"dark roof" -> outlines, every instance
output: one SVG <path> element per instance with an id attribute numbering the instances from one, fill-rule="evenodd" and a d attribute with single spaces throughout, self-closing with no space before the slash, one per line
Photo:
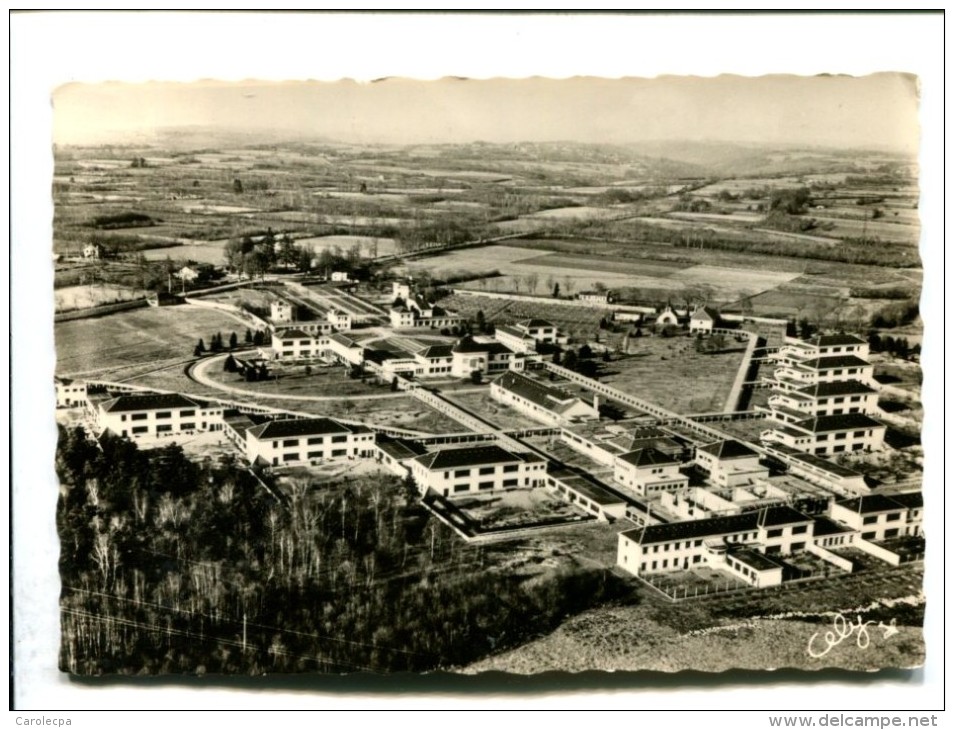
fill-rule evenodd
<path id="1" fill-rule="evenodd" d="M 275 332 L 274 339 L 284 340 L 289 339 L 312 339 L 313 336 L 296 328 L 291 328 Z"/>
<path id="2" fill-rule="evenodd" d="M 869 514 L 907 509 L 915 507 L 923 506 L 923 498 L 921 504 L 905 504 L 895 498 L 902 495 L 891 495 L 873 494 L 840 501 L 835 504 L 860 514 Z M 910 499 L 904 500 L 910 502 Z"/>
<path id="3" fill-rule="evenodd" d="M 451 356 L 452 352 L 452 345 L 439 344 L 441 345 L 435 345 L 427 346 L 415 352 L 415 355 L 430 359 L 433 358 L 446 358 Z"/>
<path id="4" fill-rule="evenodd" d="M 490 354 L 513 353 L 510 349 L 501 343 L 495 341 L 485 342 L 478 342 L 468 335 L 462 338 L 453 345 L 452 352 L 459 353 L 477 353 L 486 352 Z"/>
<path id="5" fill-rule="evenodd" d="M 691 314 L 691 318 L 696 319 L 708 319 L 716 323 L 720 318 L 718 311 L 708 306 L 704 306 L 695 309 Z"/>
<path id="6" fill-rule="evenodd" d="M 756 531 L 758 524 L 758 512 L 752 511 L 741 514 L 647 526 L 626 531 L 621 534 L 641 544 L 663 543 L 680 540 L 715 537 L 742 532 Z"/>
<path id="7" fill-rule="evenodd" d="M 357 342 L 343 333 L 334 333 L 329 336 L 329 339 L 344 345 L 350 348 L 358 347 L 359 346 Z"/>
<path id="8" fill-rule="evenodd" d="M 871 365 L 867 361 L 854 355 L 838 355 L 810 359 L 800 363 L 801 366 L 817 370 L 828 370 L 837 368 L 866 366 Z"/>
<path id="9" fill-rule="evenodd" d="M 376 444 L 379 449 L 387 454 L 392 458 L 399 461 L 415 457 L 425 453 L 428 449 L 416 441 L 379 435 Z"/>
<path id="10" fill-rule="evenodd" d="M 524 339 L 533 339 L 523 330 L 516 326 L 506 325 L 500 325 L 495 328 L 495 334 L 504 333 L 516 337 Z"/>
<path id="11" fill-rule="evenodd" d="M 255 414 L 244 414 L 234 410 L 225 414 L 223 419 L 224 423 L 238 433 L 244 440 L 247 430 L 256 426 L 268 420 L 266 417 Z"/>
<path id="12" fill-rule="evenodd" d="M 247 433 L 260 440 L 281 438 L 297 436 L 305 436 L 335 433 L 349 433 L 362 430 L 356 427 L 343 424 L 328 418 L 315 418 L 313 419 L 293 419 L 275 420 L 249 429 Z"/>
<path id="13" fill-rule="evenodd" d="M 818 416 L 798 422 L 795 427 L 816 433 L 822 433 L 862 428 L 883 427 L 881 423 L 864 414 L 858 413 Z"/>
<path id="14" fill-rule="evenodd" d="M 714 455 L 720 460 L 740 458 L 750 458 L 754 456 L 758 456 L 758 453 L 744 444 L 736 440 L 724 440 L 726 441 L 717 442 L 700 447 L 698 450 Z"/>
<path id="15" fill-rule="evenodd" d="M 764 554 L 748 548 L 744 548 L 730 552 L 732 557 L 756 571 L 777 570 L 781 570 L 783 566 L 779 563 Z"/>
<path id="16" fill-rule="evenodd" d="M 533 327 L 555 327 L 555 325 L 547 320 L 533 318 L 531 319 L 524 320 L 517 322 L 517 326 L 526 328 Z"/>
<path id="17" fill-rule="evenodd" d="M 518 461 L 539 461 L 541 457 L 536 457 L 530 454 L 516 453 L 508 451 L 496 445 L 481 446 L 449 449 L 444 449 L 419 456 L 415 459 L 429 470 L 436 470 L 456 468 L 460 467 L 513 462 Z"/>
<path id="18" fill-rule="evenodd" d="M 600 483 L 589 477 L 573 473 L 566 470 L 547 470 L 551 477 L 583 497 L 601 506 L 624 503 L 627 501 L 620 495 L 616 494 Z"/>
<path id="19" fill-rule="evenodd" d="M 786 505 L 779 505 L 764 508 L 759 511 L 758 525 L 762 527 L 768 527 L 786 525 L 807 522 L 811 522 L 812 518 Z"/>
<path id="20" fill-rule="evenodd" d="M 803 462 L 817 468 L 822 469 L 834 475 L 841 477 L 847 477 L 860 476 L 862 475 L 858 472 L 835 462 L 829 461 L 813 454 L 801 453 L 790 454 L 792 459 Z"/>
<path id="21" fill-rule="evenodd" d="M 656 437 L 633 439 L 629 442 L 627 451 L 634 451 L 642 449 L 653 448 L 666 453 L 674 452 L 681 453 L 683 449 L 682 444 L 670 437 L 664 436 Z"/>
<path id="22" fill-rule="evenodd" d="M 103 403 L 102 408 L 104 412 L 119 412 L 182 408 L 193 408 L 202 406 L 199 402 L 177 393 L 167 393 L 165 394 L 124 394 Z"/>
<path id="23" fill-rule="evenodd" d="M 914 509 L 923 508 L 923 494 L 919 491 L 911 492 L 899 493 L 890 495 L 892 499 L 909 509 Z"/>
<path id="24" fill-rule="evenodd" d="M 580 399 L 560 389 L 543 384 L 526 375 L 509 370 L 496 380 L 495 384 L 547 410 L 558 413 L 577 403 L 583 403 Z"/>
<path id="25" fill-rule="evenodd" d="M 821 537 L 836 534 L 840 534 L 852 532 L 852 529 L 823 516 L 816 516 L 812 535 L 815 537 Z"/>
<path id="26" fill-rule="evenodd" d="M 659 438 L 668 437 L 670 434 L 655 426 L 637 426 L 633 431 L 631 435 L 634 440 L 639 439 Z"/>
<path id="27" fill-rule="evenodd" d="M 852 345 L 865 344 L 866 341 L 854 335 L 842 333 L 837 334 L 817 335 L 808 341 L 815 346 L 824 347 L 846 345 Z"/>
<path id="28" fill-rule="evenodd" d="M 643 448 L 620 455 L 618 458 L 628 463 L 639 467 L 664 464 L 679 464 L 678 460 L 654 448 Z"/>
<path id="29" fill-rule="evenodd" d="M 796 391 L 813 397 L 820 397 L 861 394 L 876 393 L 874 389 L 856 380 L 848 380 L 848 381 L 825 383 L 820 383 L 802 388 Z"/>

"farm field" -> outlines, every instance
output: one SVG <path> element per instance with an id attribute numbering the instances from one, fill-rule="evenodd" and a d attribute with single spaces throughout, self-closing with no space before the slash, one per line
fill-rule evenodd
<path id="1" fill-rule="evenodd" d="M 64 312 L 89 308 L 101 305 L 146 298 L 147 293 L 145 291 L 117 285 L 94 285 L 90 286 L 78 286 L 58 288 L 54 290 L 56 312 Z"/>
<path id="2" fill-rule="evenodd" d="M 208 347 L 212 335 L 221 332 L 226 342 L 232 331 L 242 338 L 247 325 L 225 313 L 191 305 L 180 305 L 175 307 L 147 308 L 114 314 L 104 317 L 55 323 L 54 333 L 57 351 L 57 372 L 64 375 L 84 373 L 94 374 L 118 367 L 162 361 L 179 356 L 189 357 L 199 339 L 203 338 Z"/>
<path id="3" fill-rule="evenodd" d="M 226 241 L 193 242 L 184 242 L 179 246 L 145 249 L 139 252 L 146 260 L 155 261 L 164 261 L 167 257 L 176 260 L 187 260 L 221 266 L 225 265 L 225 257 L 224 253 Z"/>

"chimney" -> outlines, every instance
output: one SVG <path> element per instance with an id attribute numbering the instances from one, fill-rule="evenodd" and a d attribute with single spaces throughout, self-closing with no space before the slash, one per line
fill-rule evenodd
<path id="1" fill-rule="evenodd" d="M 595 394 L 594 393 L 593 400 L 593 407 L 598 413 L 600 403 L 599 399 L 599 395 Z"/>

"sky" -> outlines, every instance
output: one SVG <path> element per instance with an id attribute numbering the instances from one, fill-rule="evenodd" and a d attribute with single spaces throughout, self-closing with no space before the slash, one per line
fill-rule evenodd
<path id="1" fill-rule="evenodd" d="M 891 149 L 910 153 L 918 150 L 918 81 L 912 74 L 878 73 L 865 76 L 721 76 L 710 78 L 675 76 L 650 79 L 579 77 L 561 80 L 544 78 L 474 80 L 451 78 L 429 81 L 393 77 L 371 82 L 339 81 L 144 83 L 66 84 L 53 93 L 55 142 L 65 144 L 104 143 L 130 133 L 147 137 L 157 129 L 194 125 L 257 130 L 270 128 L 297 135 L 363 143 L 409 143 L 555 141 L 626 143 L 654 140 L 724 141 Z"/>

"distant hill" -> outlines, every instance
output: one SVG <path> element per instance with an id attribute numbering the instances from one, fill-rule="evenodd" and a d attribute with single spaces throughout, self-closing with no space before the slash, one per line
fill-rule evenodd
<path id="1" fill-rule="evenodd" d="M 748 144 L 741 142 L 657 140 L 627 144 L 627 148 L 638 154 L 694 166 L 706 175 L 743 177 L 832 172 L 853 172 L 861 161 L 869 162 L 873 159 L 909 164 L 916 161 L 898 153 L 879 150 L 840 150 L 829 148 L 793 145 Z"/>

